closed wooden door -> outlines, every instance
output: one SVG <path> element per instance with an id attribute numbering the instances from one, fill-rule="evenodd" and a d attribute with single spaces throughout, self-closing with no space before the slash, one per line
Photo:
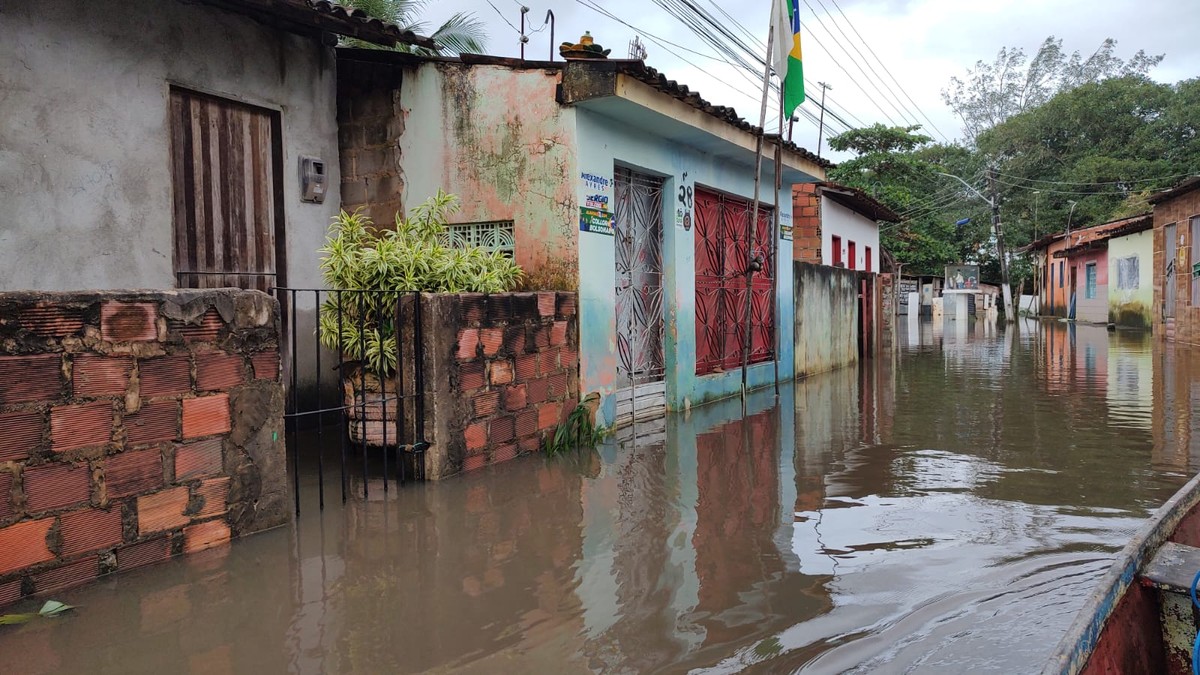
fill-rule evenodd
<path id="1" fill-rule="evenodd" d="M 174 262 L 177 286 L 198 288 L 237 287 L 265 290 L 280 284 L 276 277 L 281 263 L 282 195 L 280 121 L 278 112 L 173 87 L 170 94 L 171 165 L 173 192 Z"/>

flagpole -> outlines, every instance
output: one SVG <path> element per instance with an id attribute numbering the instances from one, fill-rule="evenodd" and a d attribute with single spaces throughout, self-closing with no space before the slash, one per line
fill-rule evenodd
<path id="1" fill-rule="evenodd" d="M 749 355 L 752 341 L 751 325 L 753 239 L 760 203 L 760 194 L 762 171 L 762 153 L 770 79 L 775 18 L 772 16 L 766 48 L 762 98 L 756 143 L 755 174 L 753 193 L 753 204 L 749 219 L 746 239 L 747 243 L 745 277 L 745 286 L 746 300 L 745 304 L 741 384 L 741 397 L 744 416 L 746 409 L 748 386 L 747 376 Z"/>
<path id="2" fill-rule="evenodd" d="M 784 104 L 782 83 L 779 98 L 779 121 L 778 134 L 775 152 L 775 188 L 774 199 L 775 205 L 772 238 L 773 292 L 772 300 L 774 324 L 774 386 L 775 397 L 778 402 L 779 396 L 779 361 L 780 351 L 779 339 L 782 335 L 780 316 L 779 289 L 781 264 L 779 258 L 780 226 L 781 210 L 780 197 L 782 185 L 783 139 Z M 788 251 L 789 262 L 791 257 Z"/>

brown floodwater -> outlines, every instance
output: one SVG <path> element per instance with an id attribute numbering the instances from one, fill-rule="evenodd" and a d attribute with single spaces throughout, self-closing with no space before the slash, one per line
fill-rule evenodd
<path id="1" fill-rule="evenodd" d="M 440 484 L 412 485 L 341 505 L 333 493 L 324 513 L 316 508 L 314 476 L 303 475 L 304 512 L 295 525 L 239 541 L 232 547 L 162 564 L 55 596 L 79 608 L 59 619 L 0 629 L 0 673 L 545 673 L 1028 672 L 1037 671 L 1116 552 L 1198 464 L 1195 400 L 1200 398 L 1200 354 L 1162 349 L 1146 336 L 1056 323 L 943 331 L 900 323 L 902 348 L 892 357 L 812 378 L 751 398 L 746 418 L 737 400 L 705 407 L 638 429 L 639 437 L 563 458 L 527 457 Z"/>

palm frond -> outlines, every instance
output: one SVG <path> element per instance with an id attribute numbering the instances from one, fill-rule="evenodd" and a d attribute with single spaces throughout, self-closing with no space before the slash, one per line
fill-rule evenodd
<path id="1" fill-rule="evenodd" d="M 447 54 L 476 53 L 485 53 L 487 36 L 485 23 L 472 13 L 459 12 L 455 14 L 438 28 L 431 36 L 441 48 L 441 52 Z"/>

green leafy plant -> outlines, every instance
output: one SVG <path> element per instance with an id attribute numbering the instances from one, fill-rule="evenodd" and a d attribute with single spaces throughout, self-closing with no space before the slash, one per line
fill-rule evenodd
<path id="1" fill-rule="evenodd" d="M 547 437 L 544 442 L 544 452 L 549 456 L 558 456 L 574 448 L 591 447 L 602 441 L 607 435 L 607 431 L 594 425 L 595 403 L 599 402 L 597 395 L 594 400 L 590 395 L 570 413 L 564 423 L 559 425 L 553 434 Z"/>
<path id="2" fill-rule="evenodd" d="M 500 253 L 476 247 L 455 248 L 448 246 L 447 218 L 458 210 L 458 197 L 439 190 L 437 194 L 412 210 L 407 218 L 396 217 L 394 229 L 377 229 L 362 212 L 340 213 L 333 221 L 324 247 L 320 248 L 322 276 L 329 289 L 355 292 L 331 293 L 320 309 L 319 332 L 322 344 L 331 349 L 340 350 L 349 360 L 363 362 L 372 373 L 382 378 L 395 373 L 398 335 L 394 311 L 401 295 L 408 292 L 460 293 L 464 292 L 497 293 L 510 291 L 520 283 L 524 273 L 514 261 Z"/>
<path id="3" fill-rule="evenodd" d="M 0 615 L 0 625 L 15 625 L 28 623 L 38 618 L 53 618 L 67 611 L 74 609 L 74 606 L 64 604 L 58 601 L 48 600 L 37 613 L 10 614 Z"/>

